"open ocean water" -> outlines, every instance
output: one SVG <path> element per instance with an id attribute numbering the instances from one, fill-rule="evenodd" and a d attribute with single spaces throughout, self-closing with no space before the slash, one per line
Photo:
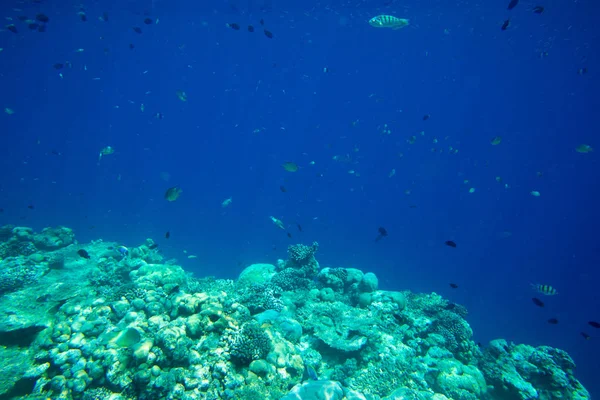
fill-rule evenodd
<path id="1" fill-rule="evenodd" d="M 319 242 L 317 258 L 321 266 L 355 268 L 378 275 L 380 289 L 438 294 L 467 308 L 474 341 L 485 344 L 495 338 L 538 346 L 544 345 L 566 350 L 578 366 L 574 373 L 594 398 L 600 396 L 600 329 L 589 322 L 600 321 L 600 183 L 600 134 L 597 118 L 600 102 L 598 6 L 594 0 L 520 0 L 509 9 L 509 0 L 478 1 L 366 0 L 97 1 L 3 0 L 0 11 L 0 224 L 42 229 L 57 226 L 72 228 L 79 244 L 101 239 L 134 248 L 152 237 L 161 253 L 197 276 L 235 279 L 249 264 L 285 259 L 289 244 Z M 410 20 L 403 29 L 377 28 L 368 23 L 376 15 L 390 15 Z M 558 293 L 548 296 L 533 289 L 530 284 L 549 285 Z M 181 190 L 175 202 L 164 199 L 166 190 Z"/>

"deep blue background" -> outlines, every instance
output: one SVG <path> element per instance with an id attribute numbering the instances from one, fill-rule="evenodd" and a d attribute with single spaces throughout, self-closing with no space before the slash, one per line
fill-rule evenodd
<path id="1" fill-rule="evenodd" d="M 565 1 L 543 0 L 544 14 L 533 14 L 534 3 L 523 1 L 510 12 L 505 1 L 340 2 L 250 0 L 207 3 L 159 0 L 132 2 L 84 2 L 88 22 L 78 20 L 79 2 L 2 3 L 1 19 L 45 12 L 50 18 L 46 33 L 30 32 L 21 21 L 14 21 L 20 33 L 0 32 L 0 108 L 11 107 L 16 114 L 0 114 L 0 223 L 42 227 L 60 225 L 74 228 L 81 243 L 100 238 L 134 247 L 150 236 L 156 240 L 165 254 L 197 274 L 233 278 L 248 264 L 285 258 L 287 244 L 320 242 L 318 257 L 323 266 L 355 267 L 378 274 L 382 288 L 439 293 L 468 307 L 477 342 L 498 338 L 566 349 L 578 364 L 577 375 L 592 393 L 600 394 L 600 385 L 592 379 L 600 374 L 600 332 L 587 325 L 588 319 L 600 320 L 599 278 L 600 168 L 598 153 L 580 154 L 574 148 L 583 143 L 600 148 L 596 112 L 599 108 L 597 5 L 594 0 Z M 381 12 L 411 19 L 411 26 L 398 31 L 371 28 L 366 21 Z M 560 292 L 541 309 L 532 305 L 530 283 L 552 284 Z M 184 190 L 180 199 L 172 204 L 163 199 L 165 189 L 176 184 Z M 268 220 L 270 214 L 285 221 L 292 239 Z M 287 160 L 297 162 L 301 170 L 289 174 L 280 165 Z M 109 144 L 117 151 L 98 162 L 98 152 Z M 389 237 L 375 243 L 379 225 L 388 229 Z M 258 21 L 262 18 L 275 38 L 264 37 Z M 55 71 L 53 63 L 70 61 L 73 67 Z M 187 103 L 176 98 L 178 89 L 188 93 Z M 160 19 L 158 24 L 144 25 L 145 16 Z M 501 22 L 510 17 L 511 27 L 501 32 Z M 238 32 L 225 26 L 234 21 L 243 27 Z M 223 210 L 220 202 L 233 196 L 233 203 Z M 499 146 L 489 144 L 495 135 L 504 138 Z M 555 327 L 545 322 L 551 316 L 561 320 Z M 455 249 L 443 245 L 450 238 L 459 245 Z M 335 155 L 348 157 L 348 163 L 332 160 Z M 254 24 L 257 32 L 247 33 L 246 24 Z M 106 10 L 109 22 L 97 20 Z M 199 257 L 188 261 L 184 250 Z M 386 123 L 392 134 L 381 134 Z M 581 330 L 593 337 L 584 341 Z"/>

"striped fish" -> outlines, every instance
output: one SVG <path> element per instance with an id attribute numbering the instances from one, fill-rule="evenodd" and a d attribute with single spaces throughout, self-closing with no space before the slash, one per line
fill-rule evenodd
<path id="1" fill-rule="evenodd" d="M 540 293 L 548 296 L 555 295 L 558 293 L 555 288 L 549 285 L 541 284 L 531 284 L 531 287 L 536 291 Z"/>
<path id="2" fill-rule="evenodd" d="M 369 20 L 369 24 L 374 27 L 381 28 L 401 29 L 402 28 L 409 25 L 409 20 L 395 17 L 390 15 L 379 15 L 374 17 Z"/>

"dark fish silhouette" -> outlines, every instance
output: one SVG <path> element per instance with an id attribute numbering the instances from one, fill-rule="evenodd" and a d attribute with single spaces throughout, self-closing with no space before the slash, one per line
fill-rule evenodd
<path id="1" fill-rule="evenodd" d="M 558 319 L 554 318 L 551 318 L 546 321 L 550 324 L 556 325 L 559 322 Z"/>
<path id="2" fill-rule="evenodd" d="M 537 306 L 540 307 L 544 307 L 544 304 L 540 299 L 536 298 L 532 298 L 532 302 Z"/>
<path id="3" fill-rule="evenodd" d="M 81 257 L 86 259 L 90 259 L 91 258 L 87 251 L 83 249 L 81 249 L 77 251 L 77 254 Z"/>
<path id="4" fill-rule="evenodd" d="M 430 115 L 429 114 L 425 114 L 423 117 L 423 119 L 424 121 L 429 119 L 430 117 Z"/>
<path id="5" fill-rule="evenodd" d="M 596 328 L 600 329 L 600 323 L 595 321 L 589 321 L 588 324 L 593 327 Z"/>
<path id="6" fill-rule="evenodd" d="M 165 234 L 165 238 L 168 239 L 170 238 L 170 231 L 167 231 Z"/>
<path id="7" fill-rule="evenodd" d="M 387 230 L 383 227 L 379 227 L 378 230 L 379 234 L 376 238 L 375 240 L 376 242 L 382 239 L 383 238 L 388 236 Z"/>
<path id="8" fill-rule="evenodd" d="M 9 25 L 7 25 L 6 28 L 7 29 L 11 32 L 17 34 L 18 32 L 18 31 L 15 25 L 11 24 Z"/>
<path id="9" fill-rule="evenodd" d="M 240 30 L 240 25 L 236 23 L 229 23 L 225 25 L 235 30 Z"/>
<path id="10" fill-rule="evenodd" d="M 142 34 L 142 32 L 141 28 L 137 27 L 133 27 L 133 29 L 132 27 L 133 31 L 139 34 Z"/>
<path id="11" fill-rule="evenodd" d="M 588 334 L 584 332 L 580 332 L 581 336 L 586 340 L 589 340 L 591 338 L 589 334 L 588 336 Z"/>
<path id="12" fill-rule="evenodd" d="M 249 25 L 247 29 L 249 32 L 254 32 L 255 30 L 253 26 L 251 25 Z"/>
<path id="13" fill-rule="evenodd" d="M 41 22 L 45 23 L 49 22 L 49 16 L 48 18 L 45 14 L 41 14 L 41 13 L 36 15 L 35 19 Z"/>
<path id="14" fill-rule="evenodd" d="M 150 18 L 145 18 L 144 21 L 145 24 L 148 25 L 152 24 L 154 21 Z"/>
<path id="15" fill-rule="evenodd" d="M 508 5 L 507 9 L 510 10 L 511 10 L 517 6 L 519 2 L 519 0 L 511 0 Z"/>
<path id="16" fill-rule="evenodd" d="M 273 33 L 265 29 L 264 32 L 265 36 L 270 39 L 272 39 L 274 35 L 273 34 Z"/>
<path id="17" fill-rule="evenodd" d="M 279 188 L 281 192 L 285 193 L 286 191 L 287 193 L 287 190 L 284 186 L 280 186 Z"/>
<path id="18" fill-rule="evenodd" d="M 450 247 L 456 248 L 457 246 L 457 245 L 454 241 L 448 240 L 449 241 L 445 241 L 445 245 L 446 245 Z"/>
<path id="19" fill-rule="evenodd" d="M 450 283 L 449 286 L 454 289 L 457 289 L 459 286 L 458 285 L 454 283 Z"/>
<path id="20" fill-rule="evenodd" d="M 288 238 L 292 238 L 292 237 L 291 233 L 287 232 L 287 234 Z"/>
<path id="21" fill-rule="evenodd" d="M 157 249 L 158 248 L 158 244 L 154 243 L 150 245 L 147 247 L 151 250 Z"/>
<path id="22" fill-rule="evenodd" d="M 298 223 L 296 222 L 297 227 L 300 232 L 303 232 L 303 230 L 302 226 Z"/>
<path id="23" fill-rule="evenodd" d="M 510 24 L 510 20 L 508 19 L 506 20 L 505 20 L 501 27 L 501 30 L 506 31 Z"/>
<path id="24" fill-rule="evenodd" d="M 27 206 L 27 208 L 33 210 L 35 208 L 34 205 L 31 204 Z"/>

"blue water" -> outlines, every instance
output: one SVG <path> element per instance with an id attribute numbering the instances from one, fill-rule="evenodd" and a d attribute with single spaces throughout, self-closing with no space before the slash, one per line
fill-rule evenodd
<path id="1" fill-rule="evenodd" d="M 0 107 L 15 110 L 0 115 L 0 224 L 26 225 L 39 229 L 60 224 L 74 229 L 80 242 L 101 239 L 135 247 L 148 238 L 155 239 L 164 253 L 198 275 L 234 278 L 247 264 L 285 258 L 287 244 L 320 242 L 319 262 L 325 266 L 354 267 L 377 274 L 384 289 L 436 292 L 468 307 L 477 342 L 500 337 L 517 342 L 559 347 L 569 352 L 579 366 L 576 375 L 594 396 L 600 394 L 600 334 L 586 322 L 600 319 L 599 277 L 600 171 L 598 128 L 594 114 L 599 108 L 598 35 L 595 0 L 541 1 L 546 10 L 540 16 L 532 12 L 533 3 L 522 1 L 513 11 L 505 10 L 508 2 L 286 1 L 184 2 L 151 1 L 84 2 L 88 22 L 78 19 L 79 2 L 2 2 L 1 20 L 43 12 L 51 18 L 44 33 L 29 31 L 23 22 L 13 21 L 19 32 L 0 31 Z M 399 31 L 374 29 L 366 21 L 377 13 L 409 18 L 412 25 Z M 545 308 L 533 306 L 530 283 L 551 284 L 560 294 L 543 298 Z M 177 184 L 184 192 L 176 202 L 166 202 L 163 192 Z M 269 215 L 283 220 L 292 239 L 269 221 Z M 299 172 L 289 173 L 280 166 L 288 160 L 299 164 Z M 581 155 L 574 149 L 583 143 L 599 150 Z M 110 144 L 116 152 L 98 160 L 99 151 Z M 385 227 L 389 236 L 375 243 L 379 226 Z M 266 38 L 258 21 L 262 19 L 275 38 Z M 57 71 L 52 65 L 68 61 L 73 65 Z M 181 102 L 175 92 L 185 91 L 189 100 Z M 509 16 L 512 22 L 505 32 L 499 28 Z M 158 24 L 144 25 L 145 18 L 159 19 Z M 223 209 L 220 202 L 231 197 L 232 205 Z M 503 138 L 498 146 L 489 144 L 496 135 Z M 558 326 L 545 323 L 551 317 L 559 318 Z M 239 23 L 239 32 L 227 27 L 226 23 Z M 456 241 L 456 249 L 443 245 L 446 240 Z M 97 19 L 105 11 L 109 16 L 107 23 Z"/>

